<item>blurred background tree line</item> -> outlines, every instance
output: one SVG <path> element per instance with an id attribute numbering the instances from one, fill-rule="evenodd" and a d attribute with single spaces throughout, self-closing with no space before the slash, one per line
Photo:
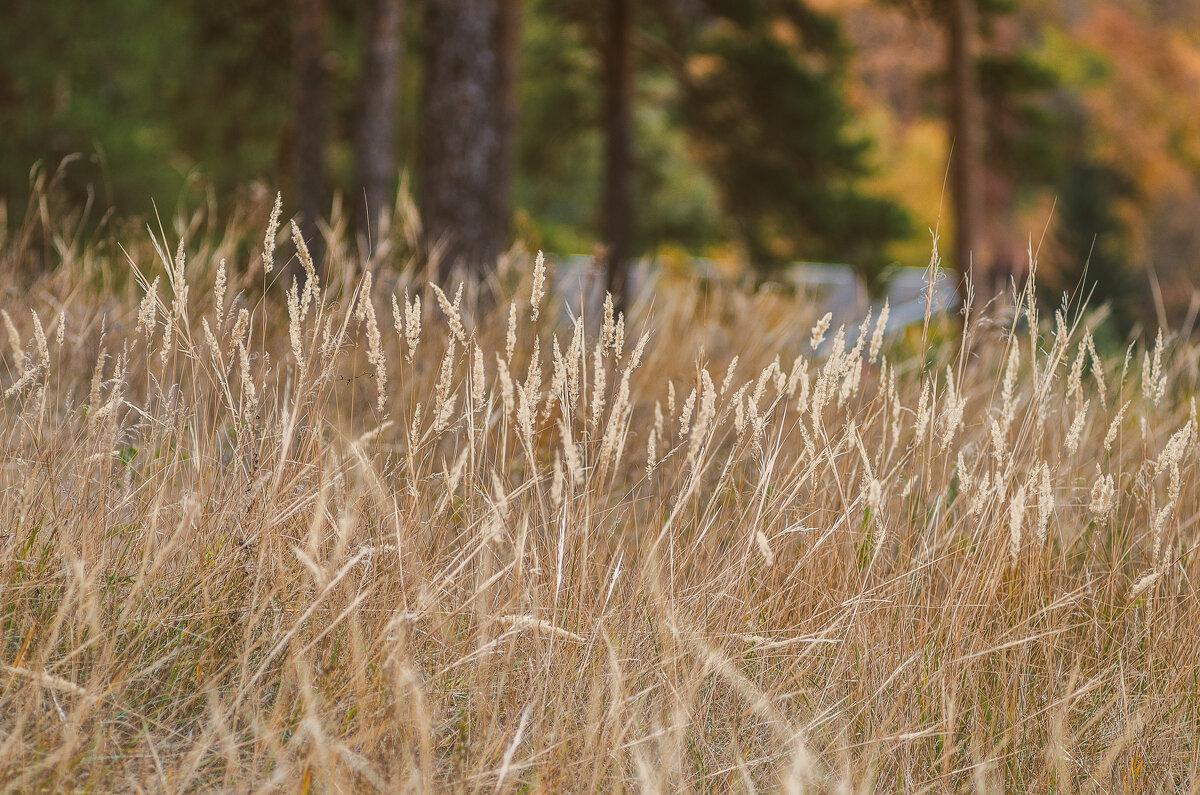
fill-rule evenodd
<path id="1" fill-rule="evenodd" d="M 1195 0 L 236 0 L 10 0 L 0 6 L 0 196 L 5 230 L 28 213 L 32 163 L 44 174 L 75 154 L 59 180 L 67 201 L 122 215 L 150 215 L 152 203 L 232 202 L 278 185 L 314 242 L 336 196 L 341 196 L 363 241 L 389 227 L 402 181 L 408 180 L 423 223 L 422 247 L 445 263 L 481 269 L 515 240 L 556 253 L 596 253 L 608 266 L 610 290 L 621 293 L 626 262 L 648 254 L 706 256 L 748 265 L 763 279 L 795 260 L 847 262 L 875 289 L 893 265 L 926 262 L 932 233 L 939 236 L 945 264 L 967 270 L 992 289 L 1025 271 L 1030 247 L 1038 251 L 1042 283 L 1053 292 L 1082 288 L 1124 315 L 1195 316 L 1192 286 L 1200 248 L 1200 3 Z"/>

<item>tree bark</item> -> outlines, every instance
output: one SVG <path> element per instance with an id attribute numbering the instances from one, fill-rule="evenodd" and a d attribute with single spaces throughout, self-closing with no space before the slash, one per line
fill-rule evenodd
<path id="1" fill-rule="evenodd" d="M 360 219 L 372 234 L 379 229 L 381 219 L 386 216 L 394 198 L 391 185 L 396 175 L 396 159 L 393 147 L 393 136 L 397 89 L 397 68 L 401 51 L 400 25 L 402 10 L 402 0 L 367 0 L 363 21 L 364 62 L 360 84 L 357 161 L 361 194 L 357 199 L 362 202 Z"/>
<path id="2" fill-rule="evenodd" d="M 974 39 L 977 29 L 977 14 L 974 0 L 950 0 L 950 9 L 946 23 L 947 63 L 950 92 L 949 132 L 953 148 L 951 167 L 951 187 L 955 218 L 954 265 L 960 276 L 960 294 L 964 301 L 967 297 L 965 279 L 969 276 L 975 286 L 983 286 L 986 278 L 982 267 L 975 268 L 972 263 L 978 260 L 978 237 L 981 220 L 981 200 L 980 159 L 981 153 Z"/>
<path id="3" fill-rule="evenodd" d="M 293 169 L 300 216 L 299 225 L 310 249 L 319 261 L 320 241 L 317 225 L 325 203 L 324 123 L 325 108 L 323 62 L 325 47 L 325 26 L 323 0 L 292 0 L 292 60 L 293 82 L 292 92 L 294 133 L 293 142 Z"/>
<path id="4" fill-rule="evenodd" d="M 522 4 L 521 0 L 497 0 L 499 4 L 495 31 L 497 58 L 496 88 L 498 117 L 496 159 L 494 167 L 493 211 L 501 226 L 502 234 L 507 236 L 511 210 L 511 199 L 514 151 L 519 113 L 518 83 Z"/>
<path id="5" fill-rule="evenodd" d="M 503 246 L 504 219 L 498 214 L 495 192 L 499 189 L 496 171 L 499 149 L 496 35 L 497 0 L 426 0 L 424 85 L 420 163 L 421 167 L 420 202 L 427 254 L 437 247 L 442 247 L 441 265 L 443 269 L 459 267 L 478 274 L 493 266 Z"/>
<path id="6" fill-rule="evenodd" d="M 634 0 L 608 0 L 607 35 L 604 46 L 604 118 L 606 145 L 603 209 L 603 238 L 607 250 L 606 267 L 606 286 L 617 306 L 624 307 L 627 302 L 628 263 L 632 253 L 632 115 L 634 64 L 632 45 Z"/>

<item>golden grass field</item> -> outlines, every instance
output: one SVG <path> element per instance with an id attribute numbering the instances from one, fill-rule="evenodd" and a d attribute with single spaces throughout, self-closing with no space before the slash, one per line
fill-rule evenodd
<path id="1" fill-rule="evenodd" d="M 90 243 L 46 213 L 0 240 L 0 573 L 0 779 L 6 791 L 594 792 L 1168 792 L 1200 790 L 1200 635 L 1197 344 L 1151 329 L 1129 348 L 1092 342 L 1103 314 L 1031 307 L 1029 289 L 884 337 L 875 316 L 858 327 L 821 329 L 822 307 L 775 292 L 715 291 L 670 278 L 626 319 L 595 309 L 573 324 L 532 256 L 513 252 L 487 281 L 440 293 L 409 268 L 401 230 L 365 259 L 337 224 L 327 232 L 329 269 L 294 292 L 291 232 L 260 207 L 223 225 L 203 214 L 152 230 L 108 226 Z M 30 279 L 13 273 L 36 250 L 56 267 Z"/>

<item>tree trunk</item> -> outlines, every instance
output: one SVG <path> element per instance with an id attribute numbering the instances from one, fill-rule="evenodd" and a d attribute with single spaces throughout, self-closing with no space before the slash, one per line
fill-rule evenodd
<path id="1" fill-rule="evenodd" d="M 402 0 L 367 0 L 363 21 L 364 62 L 360 85 L 357 154 L 357 166 L 362 194 L 357 198 L 362 204 L 360 218 L 365 222 L 364 227 L 373 234 L 379 228 L 381 219 L 387 215 L 394 199 L 391 184 L 396 175 L 396 160 L 393 148 L 393 133 L 396 103 L 397 71 L 401 48 L 400 27 Z"/>
<path id="2" fill-rule="evenodd" d="M 603 210 L 603 237 L 607 249 L 606 270 L 606 286 L 616 305 L 624 307 L 627 301 L 627 278 L 628 262 L 632 254 L 632 114 L 634 68 L 632 45 L 634 0 L 608 0 L 607 35 L 604 46 L 604 118 L 606 145 Z"/>
<path id="3" fill-rule="evenodd" d="M 420 161 L 421 169 L 420 204 L 427 254 L 440 245 L 442 269 L 460 267 L 477 274 L 494 265 L 502 247 L 504 224 L 496 209 L 497 176 L 495 172 L 499 148 L 496 37 L 497 0 L 426 0 L 424 86 Z"/>
<path id="4" fill-rule="evenodd" d="M 953 148 L 951 167 L 951 188 L 955 219 L 954 264 L 960 275 L 960 295 L 965 301 L 966 295 L 965 277 L 970 277 L 975 287 L 986 286 L 982 267 L 974 269 L 972 261 L 979 261 L 977 247 L 981 219 L 980 138 L 977 89 L 975 76 L 976 60 L 973 43 L 977 28 L 975 0 L 950 0 L 950 11 L 947 21 L 947 63 L 950 92 L 949 132 Z"/>
<path id="5" fill-rule="evenodd" d="M 494 176 L 494 213 L 500 224 L 503 236 L 507 236 L 509 221 L 511 217 L 511 196 L 514 150 L 518 119 L 518 83 L 522 4 L 520 0 L 499 0 L 495 35 L 497 55 L 496 90 L 498 114 L 496 160 L 493 168 Z"/>
<path id="6" fill-rule="evenodd" d="M 323 58 L 325 49 L 323 0 L 292 0 L 292 54 L 293 88 L 292 92 L 294 136 L 293 145 L 293 168 L 302 232 L 311 251 L 319 259 L 320 245 L 317 222 L 321 216 L 325 201 L 324 129 L 324 91 Z"/>

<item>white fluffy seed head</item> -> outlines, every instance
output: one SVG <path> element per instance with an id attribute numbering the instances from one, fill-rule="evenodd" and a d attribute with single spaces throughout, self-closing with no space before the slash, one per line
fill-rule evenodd
<path id="1" fill-rule="evenodd" d="M 1072 456 L 1078 451 L 1080 438 L 1090 404 L 1090 399 L 1079 408 L 1073 421 L 1069 429 L 1065 442 L 1068 454 Z"/>
<path id="2" fill-rule="evenodd" d="M 510 303 L 508 324 L 506 337 L 505 354 L 506 362 L 511 365 L 513 357 L 515 352 L 517 340 L 517 309 L 515 301 Z"/>
<path id="3" fill-rule="evenodd" d="M 885 302 L 875 326 L 874 332 L 872 335 L 868 355 L 868 359 L 871 364 L 875 363 L 881 350 L 890 310 L 889 302 L 885 298 Z"/>
<path id="4" fill-rule="evenodd" d="M 270 216 L 269 221 L 264 239 L 263 252 L 262 256 L 264 272 L 269 275 L 273 270 L 274 264 L 274 253 L 276 246 L 276 239 L 279 227 L 280 216 L 282 208 L 282 196 L 280 191 L 276 197 Z"/>
<path id="5" fill-rule="evenodd" d="M 814 326 L 811 331 L 810 345 L 813 350 L 817 349 L 824 339 L 830 325 L 832 318 L 832 312 L 825 314 Z"/>
<path id="6" fill-rule="evenodd" d="M 216 321 L 219 325 L 223 320 L 224 301 L 227 287 L 226 259 L 222 258 L 219 263 L 214 286 L 214 304 Z"/>
<path id="7" fill-rule="evenodd" d="M 540 304 L 545 294 L 545 265 L 543 252 L 539 251 L 536 257 L 532 277 L 531 304 L 531 313 L 530 318 L 531 322 L 537 322 L 540 311 Z"/>
<path id="8" fill-rule="evenodd" d="M 1054 508 L 1054 495 L 1049 466 L 1044 461 L 1037 471 L 1037 511 L 1038 509 L 1036 532 L 1039 543 L 1044 543 L 1048 535 L 1049 524 Z"/>
<path id="9" fill-rule="evenodd" d="M 1108 520 L 1116 510 L 1116 491 L 1113 477 L 1109 474 L 1103 474 L 1097 464 L 1096 469 L 1096 477 L 1091 491 L 1089 508 L 1098 522 L 1102 523 Z"/>
<path id="10" fill-rule="evenodd" d="M 1012 498 L 1009 505 L 1009 538 L 1010 558 L 1015 565 L 1019 556 L 1022 542 L 1022 533 L 1026 503 L 1026 484 L 1020 484 Z"/>

